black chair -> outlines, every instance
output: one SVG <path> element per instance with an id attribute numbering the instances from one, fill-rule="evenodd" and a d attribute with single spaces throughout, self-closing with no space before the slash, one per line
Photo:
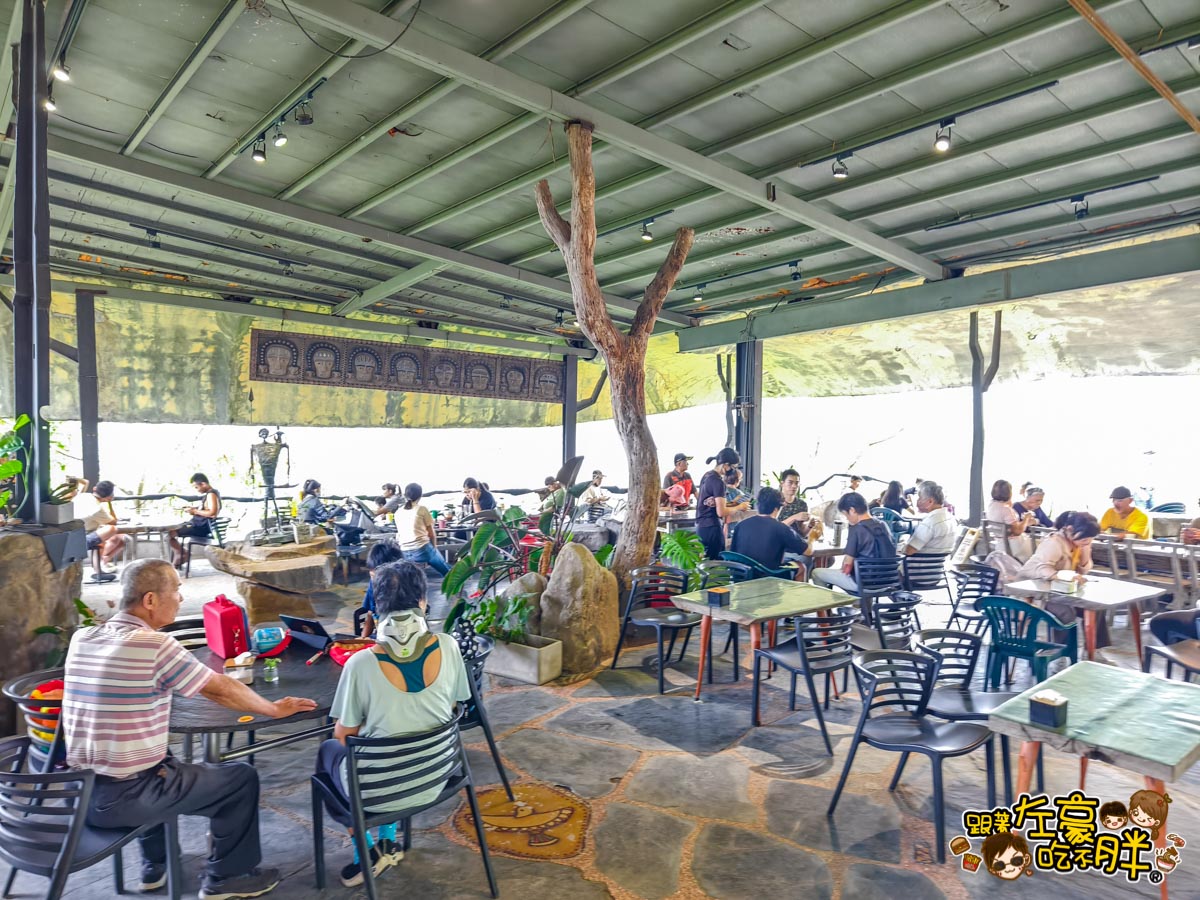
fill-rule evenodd
<path id="1" fill-rule="evenodd" d="M 854 560 L 854 572 L 857 588 L 853 595 L 859 597 L 864 621 L 869 624 L 872 620 L 872 605 L 877 598 L 889 595 L 902 589 L 901 556 L 876 558 L 866 557 Z"/>
<path id="2" fill-rule="evenodd" d="M 12 867 L 3 895 L 7 898 L 19 870 L 51 879 L 46 900 L 56 900 L 62 895 L 69 875 L 111 857 L 113 861 L 114 893 L 124 894 L 122 848 L 161 823 L 153 822 L 129 829 L 98 829 L 85 823 L 96 775 L 92 770 L 74 770 L 40 773 L 26 771 L 30 743 L 27 737 L 0 739 L 0 860 Z M 182 875 L 175 816 L 162 821 L 166 834 L 168 887 L 172 900 L 180 898 Z"/>
<path id="3" fill-rule="evenodd" d="M 753 580 L 757 577 L 754 571 L 749 566 L 723 559 L 717 560 L 702 560 L 697 567 L 697 572 L 700 576 L 699 590 Z M 732 645 L 733 681 L 740 680 L 740 626 L 730 621 L 728 633 L 723 653 L 728 653 Z M 713 683 L 713 657 L 710 634 L 707 662 L 707 681 Z"/>
<path id="4" fill-rule="evenodd" d="M 685 639 L 678 659 L 682 661 L 693 629 L 701 623 L 702 616 L 675 607 L 670 601 L 670 597 L 687 592 L 689 577 L 683 570 L 668 566 L 651 566 L 636 568 L 631 574 L 631 586 L 611 667 L 616 668 L 627 627 L 630 623 L 655 628 L 657 643 L 657 660 L 658 692 L 664 693 L 664 668 L 670 657 L 680 631 L 685 631 Z M 663 630 L 670 630 L 670 643 L 664 658 L 663 645 Z"/>
<path id="5" fill-rule="evenodd" d="M 752 699 L 752 725 L 759 725 L 759 710 L 761 662 L 764 658 L 791 672 L 789 699 L 789 709 L 794 711 L 798 675 L 803 675 L 807 684 L 811 701 L 828 752 L 832 757 L 832 749 L 815 687 L 814 676 L 825 675 L 825 710 L 829 707 L 832 679 L 837 672 L 848 673 L 854 652 L 851 642 L 852 625 L 860 617 L 856 611 L 846 610 L 833 614 L 796 617 L 796 637 L 774 647 L 758 649 L 754 653 Z"/>
<path id="6" fill-rule="evenodd" d="M 1165 676 L 1171 679 L 1175 665 L 1179 665 L 1184 671 L 1184 680 L 1189 682 L 1194 674 L 1200 674 L 1200 640 L 1196 639 L 1197 631 L 1197 621 L 1200 617 L 1200 608 L 1186 610 L 1174 610 L 1160 613 L 1149 619 L 1150 632 L 1161 642 L 1162 646 L 1146 646 L 1143 651 L 1142 668 L 1143 672 L 1151 672 L 1152 657 L 1158 656 L 1165 661 Z"/>
<path id="7" fill-rule="evenodd" d="M 945 815 L 942 765 L 943 760 L 968 754 L 983 746 L 987 748 L 988 796 L 994 800 L 994 766 L 992 734 L 984 724 L 936 721 L 926 714 L 936 675 L 938 662 L 928 654 L 914 651 L 880 650 L 855 655 L 852 665 L 862 698 L 862 711 L 842 773 L 826 814 L 833 817 L 860 743 L 865 743 L 877 749 L 905 754 L 920 753 L 929 758 L 932 772 L 934 820 L 938 863 L 945 863 Z"/>
<path id="8" fill-rule="evenodd" d="M 898 591 L 888 597 L 876 599 L 873 626 L 857 623 L 853 626 L 851 639 L 855 650 L 884 650 L 888 649 L 909 650 L 915 636 L 921 628 L 917 609 L 921 602 L 921 596 L 910 592 Z"/>
<path id="9" fill-rule="evenodd" d="M 24 758 L 30 766 L 30 771 L 41 773 L 47 772 L 65 760 L 65 748 L 59 737 L 59 729 L 62 701 L 51 699 L 33 699 L 31 695 L 38 686 L 47 682 L 64 679 L 64 669 L 56 668 L 32 672 L 10 680 L 3 685 L 3 695 L 17 706 L 25 720 L 25 730 L 30 743 L 26 750 Z"/>
<path id="10" fill-rule="evenodd" d="M 465 662 L 470 677 L 469 682 L 471 697 L 464 704 L 464 709 L 460 723 L 460 731 L 477 727 L 482 729 L 505 791 L 510 802 L 515 799 L 495 741 L 483 702 L 482 680 L 486 661 L 495 646 L 494 638 L 484 635 L 475 635 L 476 654 Z"/>
<path id="11" fill-rule="evenodd" d="M 918 553 L 902 557 L 902 588 L 906 591 L 928 591 L 945 590 L 951 603 L 955 599 L 950 587 L 947 575 L 946 562 L 950 557 L 950 553 Z"/>
<path id="12" fill-rule="evenodd" d="M 326 808 L 338 823 L 353 830 L 368 898 L 376 900 L 377 892 L 366 840 L 368 829 L 397 822 L 403 823 L 403 850 L 411 849 L 411 817 L 461 792 L 466 792 L 491 894 L 494 898 L 499 896 L 471 773 L 456 719 L 435 729 L 417 734 L 393 738 L 347 738 L 347 797 L 343 797 L 330 776 L 320 773 L 311 776 L 313 834 L 317 888 L 324 889 L 326 882 L 323 817 Z M 440 784 L 445 784 L 433 799 L 406 807 L 404 802 Z"/>
<path id="13" fill-rule="evenodd" d="M 987 626 L 987 616 L 981 613 L 974 612 L 976 601 L 985 596 L 996 595 L 999 582 L 1000 573 L 998 569 L 986 565 L 963 564 L 952 570 L 952 574 L 957 584 L 957 590 L 947 628 L 954 628 L 956 621 L 960 621 L 972 632 L 982 634 Z"/>
<path id="14" fill-rule="evenodd" d="M 192 557 L 192 547 L 197 546 L 210 546 L 215 544 L 219 547 L 224 548 L 226 530 L 231 520 L 227 517 L 215 517 L 210 524 L 210 534 L 204 537 L 198 536 L 186 538 L 183 545 L 183 552 L 185 564 L 184 578 L 190 577 L 190 565 Z"/>
<path id="15" fill-rule="evenodd" d="M 989 714 L 1017 694 L 1013 692 L 978 690 L 971 689 L 983 641 L 981 636 L 970 632 L 946 629 L 928 629 L 918 632 L 915 648 L 932 656 L 939 662 L 935 684 L 928 705 L 928 714 L 949 721 L 986 721 Z M 1001 757 L 1006 803 L 1012 804 L 1012 786 L 1008 736 L 1001 734 L 1000 739 Z M 906 753 L 901 759 L 893 779 L 892 790 L 898 782 L 907 758 Z M 1039 790 L 1042 782 L 1042 760 L 1039 752 L 1038 762 Z M 989 797 L 989 807 L 994 806 L 994 798 Z"/>

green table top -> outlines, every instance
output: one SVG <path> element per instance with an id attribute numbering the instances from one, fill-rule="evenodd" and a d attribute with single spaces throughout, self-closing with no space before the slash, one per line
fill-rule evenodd
<path id="1" fill-rule="evenodd" d="M 1200 758 L 1200 685 L 1170 680 L 1136 671 L 1083 660 L 1004 703 L 987 718 L 992 731 L 1046 744 L 1058 750 L 1107 762 L 1135 773 L 1175 782 Z M 1049 688 L 1068 698 L 1067 724 L 1061 729 L 1050 729 L 1029 721 L 1029 697 Z"/>
<path id="2" fill-rule="evenodd" d="M 677 606 L 688 611 L 744 625 L 749 625 L 784 617 L 808 614 L 836 606 L 852 604 L 855 598 L 810 584 L 774 578 L 761 578 L 730 586 L 730 604 L 722 607 L 709 606 L 704 591 L 695 591 L 675 596 L 670 599 Z"/>

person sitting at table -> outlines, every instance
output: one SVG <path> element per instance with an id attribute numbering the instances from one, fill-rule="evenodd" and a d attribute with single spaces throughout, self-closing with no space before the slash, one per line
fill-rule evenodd
<path id="1" fill-rule="evenodd" d="M 1083 583 L 1092 567 L 1091 543 L 1101 529 L 1094 516 L 1085 512 L 1068 511 L 1060 515 L 1053 523 L 1056 531 L 1041 541 L 1032 556 L 1017 572 L 1015 580 L 1052 580 L 1059 571 L 1074 571 L 1076 582 Z M 1069 599 L 1053 598 L 1044 607 L 1063 623 L 1068 624 L 1076 620 L 1077 614 Z M 1106 617 L 1098 614 L 1096 647 L 1109 646 Z"/>
<path id="2" fill-rule="evenodd" d="M 402 502 L 402 498 L 399 494 L 397 485 L 393 483 L 386 483 L 381 486 L 382 496 L 376 500 L 376 507 L 372 514 L 377 517 L 396 512 Z"/>
<path id="3" fill-rule="evenodd" d="M 330 714 L 335 721 L 334 736 L 319 747 L 315 771 L 328 776 L 345 797 L 348 783 L 346 738 L 353 736 L 368 738 L 397 737 L 432 730 L 454 719 L 456 705 L 470 699 L 468 676 L 458 645 L 450 634 L 430 632 L 426 620 L 426 578 L 420 567 L 408 560 L 380 566 L 371 577 L 379 622 L 375 647 L 351 656 L 343 669 Z M 378 843 L 368 834 L 372 871 L 377 876 L 402 859 L 403 851 L 396 845 L 396 829 L 394 824 L 380 827 Z M 400 802 L 405 806 L 417 805 L 437 797 L 446 779 L 417 774 L 407 789 L 417 791 Z M 341 870 L 341 881 L 347 887 L 363 883 L 362 866 L 356 849 L 353 861 Z"/>
<path id="4" fill-rule="evenodd" d="M 780 491 L 770 487 L 763 487 L 758 492 L 754 514 L 740 522 L 734 532 L 730 550 L 755 560 L 768 569 L 780 569 L 785 552 L 803 556 L 808 543 L 793 529 L 779 520 L 783 500 Z M 804 569 L 797 569 L 797 575 Z"/>
<path id="5" fill-rule="evenodd" d="M 1181 531 L 1180 537 L 1182 542 L 1189 545 L 1200 544 L 1200 517 L 1196 517 L 1185 527 Z"/>
<path id="6" fill-rule="evenodd" d="M 395 522 L 397 530 L 397 538 L 405 559 L 412 562 L 427 564 L 444 577 L 450 571 L 447 562 L 437 548 L 437 540 L 433 519 L 427 508 L 419 503 L 424 492 L 420 484 L 410 483 L 404 487 L 404 504 L 395 512 Z"/>
<path id="7" fill-rule="evenodd" d="M 122 572 L 120 610 L 103 624 L 79 629 L 72 637 L 65 664 L 61 720 L 69 767 L 97 772 L 87 814 L 88 826 L 105 829 L 132 828 L 180 814 L 210 818 L 210 849 L 198 897 L 219 900 L 258 897 L 272 890 L 280 880 L 277 868 L 258 868 L 261 860 L 258 823 L 259 781 L 257 770 L 245 763 L 193 764 L 180 762 L 168 751 L 168 733 L 173 693 L 188 698 L 201 696 L 231 710 L 280 719 L 316 708 L 312 699 L 286 697 L 272 703 L 247 686 L 207 666 L 169 634 L 157 630 L 173 623 L 182 602 L 180 577 L 167 560 L 147 559 L 132 561 Z M 155 891 L 166 882 L 166 846 L 164 830 L 160 824 L 139 839 L 143 859 L 140 890 Z"/>
<path id="8" fill-rule="evenodd" d="M 958 523 L 954 517 L 945 507 L 944 491 L 939 484 L 929 480 L 924 480 L 918 489 L 917 500 L 917 508 L 924 516 L 916 526 L 904 549 L 905 555 L 924 554 L 947 554 L 952 552 L 957 541 Z"/>
<path id="9" fill-rule="evenodd" d="M 780 473 L 781 485 L 780 490 L 783 504 L 779 513 L 779 519 L 782 523 L 791 527 L 801 535 L 806 537 L 812 526 L 807 503 L 799 494 L 800 478 L 798 471 L 793 468 L 789 468 Z"/>
<path id="10" fill-rule="evenodd" d="M 117 526 L 118 520 L 112 505 L 114 494 L 114 484 L 106 479 L 97 482 L 91 493 L 96 502 L 96 509 L 83 518 L 87 550 L 99 550 L 99 565 L 93 574 L 92 582 L 112 582 L 118 576 L 105 570 L 125 548 L 128 540 L 127 536 L 119 533 Z M 87 490 L 87 480 L 82 480 L 81 490 Z"/>
<path id="11" fill-rule="evenodd" d="M 1014 510 L 1012 502 L 1013 491 L 1011 483 L 1002 479 L 994 482 L 991 491 L 991 501 L 986 509 L 984 520 L 1005 525 L 1010 536 L 1021 536 L 1035 520 L 1034 514 L 1030 511 L 1020 515 Z"/>
<path id="12" fill-rule="evenodd" d="M 581 496 L 581 504 L 590 507 L 606 505 L 612 497 L 603 489 L 602 485 L 605 475 L 600 469 L 592 471 L 592 479 Z"/>
<path id="13" fill-rule="evenodd" d="M 692 457 L 681 452 L 674 455 L 673 468 L 664 475 L 662 486 L 662 490 L 667 493 L 671 507 L 677 509 L 688 508 L 696 488 L 688 468 L 688 464 Z M 677 486 L 682 489 L 678 491 L 671 490 Z"/>
<path id="14" fill-rule="evenodd" d="M 332 519 L 336 519 L 343 514 L 343 510 L 325 505 L 321 499 L 322 488 L 320 483 L 314 479 L 307 479 L 302 485 L 302 499 L 298 509 L 298 516 L 302 522 L 317 525 L 324 525 Z"/>
<path id="15" fill-rule="evenodd" d="M 385 565 L 404 560 L 404 554 L 399 544 L 391 539 L 375 541 L 367 552 L 366 563 L 368 574 L 368 583 L 361 608 L 364 612 L 360 629 L 360 637 L 367 638 L 372 636 L 376 627 L 376 608 L 371 577 L 375 570 Z"/>
<path id="16" fill-rule="evenodd" d="M 718 560 L 720 552 L 726 549 L 723 523 L 726 515 L 726 488 L 724 480 L 727 473 L 740 467 L 740 456 L 736 450 L 727 447 L 722 449 L 714 456 L 705 461 L 716 465 L 701 478 L 696 509 L 696 531 L 705 548 L 706 559 Z"/>
<path id="17" fill-rule="evenodd" d="M 556 513 L 562 510 L 566 502 L 566 491 L 555 476 L 546 476 L 545 481 L 545 487 L 544 496 L 539 510 L 541 514 L 552 512 Z"/>
<path id="18" fill-rule="evenodd" d="M 1021 502 L 1014 503 L 1012 508 L 1014 513 L 1023 518 L 1027 512 L 1032 513 L 1037 525 L 1044 528 L 1053 528 L 1053 523 L 1043 508 L 1044 492 L 1041 488 L 1028 483 L 1023 492 L 1024 498 Z"/>
<path id="19" fill-rule="evenodd" d="M 1128 538 L 1147 540 L 1150 536 L 1150 526 L 1149 519 L 1145 512 L 1135 507 L 1131 491 L 1126 486 L 1117 486 L 1110 495 L 1113 504 L 1102 516 L 1099 523 L 1100 529 L 1106 533 Z"/>
<path id="20" fill-rule="evenodd" d="M 212 534 L 211 522 L 219 515 L 221 508 L 221 501 L 219 493 L 209 482 L 205 473 L 196 472 L 189 481 L 201 497 L 201 506 L 188 506 L 186 512 L 192 517 L 190 522 L 178 529 L 170 531 L 168 535 L 171 548 L 173 552 L 173 563 L 177 569 L 184 565 L 183 547 L 180 538 L 194 537 L 199 538 L 209 538 Z"/>
<path id="21" fill-rule="evenodd" d="M 472 477 L 467 477 L 463 483 L 463 489 L 464 495 L 462 503 L 462 513 L 464 517 L 490 509 L 495 509 L 497 504 L 494 497 L 488 489 L 487 485 Z"/>
<path id="22" fill-rule="evenodd" d="M 846 518 L 850 525 L 842 564 L 840 568 L 835 567 L 817 568 L 812 572 L 812 581 L 819 586 L 829 588 L 840 587 L 850 593 L 858 593 L 858 587 L 854 572 L 854 560 L 861 558 L 887 558 L 896 556 L 895 542 L 890 526 L 870 516 L 864 496 L 856 492 L 848 492 L 839 499 L 837 508 Z"/>
<path id="23" fill-rule="evenodd" d="M 911 515 L 915 513 L 905 497 L 903 484 L 897 480 L 892 480 L 888 484 L 880 499 L 879 506 L 890 509 L 901 515 Z"/>

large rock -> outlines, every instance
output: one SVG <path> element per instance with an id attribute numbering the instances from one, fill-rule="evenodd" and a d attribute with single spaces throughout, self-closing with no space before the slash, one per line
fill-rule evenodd
<path id="1" fill-rule="evenodd" d="M 618 585 L 614 574 L 599 565 L 590 550 L 580 544 L 568 543 L 562 549 L 557 559 L 548 585 L 541 599 L 541 635 L 563 642 L 563 674 L 589 673 L 610 660 L 615 650 L 619 625 Z"/>
<path id="2" fill-rule="evenodd" d="M 82 566 L 79 562 L 54 573 L 40 536 L 23 532 L 0 530 L 0 583 L 3 587 L 3 600 L 0 604 L 0 683 L 32 671 L 45 668 L 47 655 L 56 647 L 56 637 L 48 635 L 35 638 L 32 631 L 42 625 L 55 625 L 71 630 L 79 619 L 73 600 L 81 594 Z M 17 710 L 11 702 L 0 698 L 0 736 L 17 733 Z M 59 527 L 45 526 L 45 531 L 62 531 Z"/>
<path id="3" fill-rule="evenodd" d="M 501 594 L 501 598 L 506 601 L 513 597 L 520 596 L 528 596 L 532 609 L 528 624 L 528 632 L 532 634 L 541 634 L 541 598 L 547 586 L 547 579 L 538 572 L 528 572 L 509 584 Z"/>
<path id="4" fill-rule="evenodd" d="M 234 554 L 249 560 L 262 561 L 297 558 L 320 555 L 333 555 L 336 547 L 336 538 L 331 535 L 323 535 L 307 543 L 269 544 L 254 546 L 244 542 L 227 542 L 225 549 Z"/>
<path id="5" fill-rule="evenodd" d="M 595 524 L 582 522 L 576 522 L 571 526 L 572 540 L 585 546 L 594 553 L 598 551 L 606 545 L 613 542 L 607 525 L 600 523 Z"/>
<path id="6" fill-rule="evenodd" d="M 333 584 L 333 557 L 324 555 L 265 560 L 252 560 L 226 549 L 215 547 L 205 547 L 205 551 L 215 568 L 233 576 L 255 582 L 287 592 L 306 594 L 328 590 Z"/>
<path id="7" fill-rule="evenodd" d="M 235 578 L 235 585 L 239 594 L 246 602 L 247 616 L 252 627 L 262 624 L 278 622 L 280 615 L 285 614 L 308 618 L 316 618 L 316 613 L 310 598 L 306 595 L 277 590 L 271 587 L 241 578 Z"/>

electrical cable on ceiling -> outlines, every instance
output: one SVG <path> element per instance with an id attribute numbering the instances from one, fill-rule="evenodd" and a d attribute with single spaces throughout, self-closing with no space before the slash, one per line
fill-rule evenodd
<path id="1" fill-rule="evenodd" d="M 385 52 L 392 48 L 407 32 L 412 25 L 421 8 L 421 0 L 417 2 L 410 18 L 398 35 L 387 44 L 370 52 L 355 54 L 346 54 L 325 46 L 314 37 L 301 23 L 299 19 L 292 11 L 287 0 L 278 0 L 301 32 L 310 42 L 329 55 L 344 59 L 354 60 L 369 58 Z"/>

